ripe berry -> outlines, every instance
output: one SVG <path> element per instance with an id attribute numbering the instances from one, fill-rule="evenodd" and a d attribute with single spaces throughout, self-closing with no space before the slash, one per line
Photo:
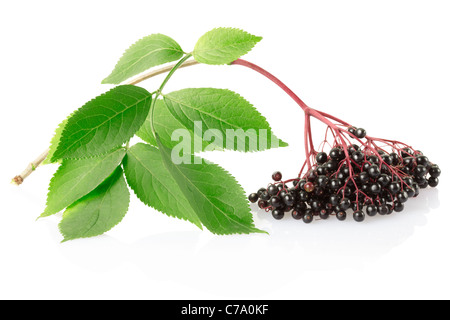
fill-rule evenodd
<path id="1" fill-rule="evenodd" d="M 385 174 L 381 174 L 378 178 L 377 181 L 382 187 L 386 187 L 391 181 L 391 177 L 389 175 Z"/>
<path id="2" fill-rule="evenodd" d="M 364 221 L 365 219 L 365 214 L 361 211 L 356 211 L 353 213 L 353 217 L 355 221 L 360 222 Z"/>
<path id="3" fill-rule="evenodd" d="M 331 159 L 335 160 L 339 160 L 340 158 L 340 149 L 338 148 L 334 148 L 332 149 L 331 149 L 329 154 Z"/>
<path id="4" fill-rule="evenodd" d="M 294 204 L 294 200 L 295 200 L 293 195 L 289 193 L 288 193 L 283 196 L 282 197 L 283 202 L 288 206 L 292 206 Z"/>
<path id="5" fill-rule="evenodd" d="M 440 168 L 436 165 L 432 165 L 429 171 L 430 176 L 434 178 L 438 178 L 440 176 L 441 172 Z"/>
<path id="6" fill-rule="evenodd" d="M 319 211 L 319 215 L 321 219 L 325 220 L 329 218 L 330 212 L 326 209 L 322 209 Z"/>
<path id="7" fill-rule="evenodd" d="M 356 129 L 355 136 L 361 139 L 367 136 L 365 135 L 367 134 L 365 129 L 361 128 L 357 128 L 359 129 Z"/>
<path id="8" fill-rule="evenodd" d="M 339 221 L 343 221 L 346 220 L 347 215 L 345 211 L 341 211 L 337 212 L 336 216 Z"/>
<path id="9" fill-rule="evenodd" d="M 322 164 L 324 164 L 328 159 L 328 157 L 326 153 L 324 152 L 320 152 L 316 155 L 316 159 L 317 163 Z"/>
<path id="10" fill-rule="evenodd" d="M 352 126 L 350 128 L 349 126 L 347 130 L 349 130 L 347 131 L 354 135 L 356 134 L 356 128 Z"/>
<path id="11" fill-rule="evenodd" d="M 264 188 L 260 188 L 257 192 L 257 195 L 260 196 L 263 192 L 268 191 Z"/>
<path id="12" fill-rule="evenodd" d="M 351 200 L 347 198 L 343 198 L 339 204 L 338 206 L 341 211 L 344 211 L 348 209 L 351 205 Z"/>
<path id="13" fill-rule="evenodd" d="M 269 206 L 269 202 L 268 201 L 260 200 L 258 202 L 258 206 L 260 209 L 264 209 L 268 207 Z"/>
<path id="14" fill-rule="evenodd" d="M 406 191 L 402 191 L 397 194 L 397 199 L 400 203 L 404 203 L 407 202 L 407 201 L 409 197 L 407 192 Z"/>
<path id="15" fill-rule="evenodd" d="M 368 205 L 366 209 L 366 211 L 367 215 L 371 217 L 376 215 L 378 211 L 377 208 L 377 206 L 373 205 Z"/>
<path id="16" fill-rule="evenodd" d="M 376 165 L 371 165 L 368 169 L 368 173 L 370 177 L 374 179 L 378 178 L 381 174 L 380 168 Z"/>
<path id="17" fill-rule="evenodd" d="M 304 212 L 293 210 L 292 212 L 292 216 L 295 220 L 299 220 L 302 219 L 305 214 L 305 212 Z"/>
<path id="18" fill-rule="evenodd" d="M 357 151 L 355 152 L 351 155 L 351 158 L 357 163 L 361 163 L 364 159 L 364 155 L 361 151 Z"/>
<path id="19" fill-rule="evenodd" d="M 282 176 L 281 172 L 277 171 L 272 174 L 272 179 L 275 181 L 281 181 L 282 177 Z"/>
<path id="20" fill-rule="evenodd" d="M 429 186 L 434 188 L 435 187 L 439 184 L 439 178 L 431 177 L 428 180 L 428 182 Z"/>
<path id="21" fill-rule="evenodd" d="M 285 214 L 283 210 L 276 209 L 272 211 L 272 216 L 277 220 L 281 220 L 284 216 Z"/>
<path id="22" fill-rule="evenodd" d="M 278 208 L 282 206 L 283 204 L 281 198 L 278 196 L 273 196 L 270 200 L 270 205 L 275 208 Z"/>
<path id="23" fill-rule="evenodd" d="M 378 213 L 381 215 L 387 215 L 389 212 L 389 208 L 386 204 L 382 204 L 378 206 Z"/>
<path id="24" fill-rule="evenodd" d="M 257 193 L 253 193 L 249 195 L 248 198 L 251 203 L 256 203 L 258 201 L 259 197 Z"/>
<path id="25" fill-rule="evenodd" d="M 401 189 L 401 187 L 400 183 L 396 182 L 394 182 L 388 185 L 388 190 L 394 195 L 398 193 Z"/>
<path id="26" fill-rule="evenodd" d="M 328 177 L 324 175 L 321 175 L 317 177 L 316 182 L 318 186 L 323 188 L 327 186 L 329 179 Z"/>
<path id="27" fill-rule="evenodd" d="M 266 191 L 260 194 L 260 196 L 261 200 L 265 200 L 265 201 L 269 200 L 271 196 L 268 192 L 269 191 Z"/>
<path id="28" fill-rule="evenodd" d="M 279 190 L 277 186 L 273 184 L 272 184 L 268 186 L 267 190 L 268 194 L 273 196 L 278 194 Z"/>
<path id="29" fill-rule="evenodd" d="M 402 212 L 404 209 L 404 204 L 397 201 L 394 202 L 394 206 L 393 208 L 395 212 Z"/>
<path id="30" fill-rule="evenodd" d="M 303 219 L 302 217 L 303 222 L 308 224 L 312 222 L 313 220 L 313 216 L 311 212 L 312 211 L 307 211 L 303 217 Z"/>
<path id="31" fill-rule="evenodd" d="M 380 193 L 382 189 L 381 185 L 378 183 L 374 183 L 370 185 L 370 193 L 371 193 L 375 195 Z"/>
<path id="32" fill-rule="evenodd" d="M 427 157 L 422 155 L 416 158 L 416 161 L 418 165 L 422 165 L 426 167 L 428 167 L 429 163 L 429 161 Z"/>

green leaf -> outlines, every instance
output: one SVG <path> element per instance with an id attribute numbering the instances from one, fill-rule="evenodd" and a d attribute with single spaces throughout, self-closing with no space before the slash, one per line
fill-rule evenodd
<path id="1" fill-rule="evenodd" d="M 163 144 L 171 148 L 175 147 L 180 142 L 176 139 L 172 141 L 172 136 L 175 131 L 181 129 L 185 129 L 189 134 L 191 153 L 203 151 L 212 143 L 201 139 L 200 139 L 198 144 L 195 140 L 193 126 L 187 127 L 177 120 L 168 109 L 163 100 L 158 99 L 155 104 L 154 109 L 154 123 L 155 130 L 158 134 Z M 154 146 L 157 146 L 156 140 L 152 132 L 150 114 L 136 135 L 144 141 Z"/>
<path id="2" fill-rule="evenodd" d="M 157 136 L 157 141 L 162 157 L 164 164 L 174 179 L 196 213 L 202 223 L 207 229 L 216 234 L 255 233 L 265 233 L 255 227 L 249 205 L 244 190 L 230 174 L 218 165 L 211 163 L 204 163 L 202 158 L 191 156 L 192 163 L 188 164 L 174 164 L 171 157 L 172 149 L 165 147 Z"/>
<path id="3" fill-rule="evenodd" d="M 233 28 L 218 28 L 208 32 L 199 39 L 193 52 L 193 55 L 196 61 L 207 64 L 218 65 L 228 64 L 236 60 L 250 51 L 262 38 L 250 34 L 242 30 Z"/>
<path id="4" fill-rule="evenodd" d="M 170 216 L 190 221 L 202 229 L 201 222 L 171 175 L 164 166 L 160 151 L 152 146 L 143 143 L 139 143 L 130 148 L 124 161 L 124 166 L 126 178 L 129 185 L 134 191 L 138 198 L 144 203 Z"/>
<path id="5" fill-rule="evenodd" d="M 53 137 L 50 142 L 50 145 L 49 152 L 46 158 L 43 163 L 44 164 L 48 164 L 53 163 L 52 160 L 54 153 L 56 150 L 59 144 L 61 138 L 62 132 L 65 127 L 67 123 L 67 119 L 64 120 L 64 121 L 60 123 L 60 124 L 55 131 L 55 133 Z"/>
<path id="6" fill-rule="evenodd" d="M 61 136 L 60 142 L 52 158 L 52 162 L 59 159 L 84 158 L 101 155 L 122 145 L 126 142 L 137 132 L 144 122 L 147 117 L 151 103 L 152 96 L 149 92 L 142 88 L 130 85 L 125 85 L 116 87 L 104 94 L 92 100 L 79 109 L 69 118 Z"/>
<path id="7" fill-rule="evenodd" d="M 169 37 L 161 34 L 154 34 L 141 39 L 131 46 L 124 54 L 118 62 L 111 74 L 101 82 L 104 84 L 118 84 L 152 67 L 181 59 L 184 53 L 179 44 Z"/>
<path id="8" fill-rule="evenodd" d="M 49 216 L 61 211 L 82 197 L 86 195 L 99 186 L 120 164 L 127 151 L 121 148 L 106 155 L 90 159 L 74 160 L 65 160 L 54 175 L 50 183 L 47 199 L 47 207 L 40 217 L 44 217 Z"/>
<path id="9" fill-rule="evenodd" d="M 130 200 L 130 196 L 123 174 L 122 170 L 119 166 L 115 171 L 107 180 L 90 193 L 67 208 L 59 225 L 60 231 L 64 237 L 63 242 L 79 238 L 85 238 L 100 235 L 108 231 L 121 222 L 128 210 Z"/>
<path id="10" fill-rule="evenodd" d="M 196 120 L 198 130 L 203 137 L 207 131 L 212 132 L 218 132 L 222 139 L 217 139 L 211 143 L 221 148 L 242 151 L 260 151 L 280 146 L 283 147 L 288 144 L 279 140 L 274 136 L 270 127 L 266 119 L 246 100 L 238 94 L 228 90 L 223 89 L 203 88 L 196 89 L 186 89 L 170 93 L 164 96 L 166 105 L 170 111 L 184 127 L 193 128 Z"/>

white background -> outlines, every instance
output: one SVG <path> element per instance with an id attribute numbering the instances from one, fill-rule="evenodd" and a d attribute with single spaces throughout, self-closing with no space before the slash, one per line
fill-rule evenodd
<path id="1" fill-rule="evenodd" d="M 0 299 L 394 299 L 448 299 L 450 282 L 448 188 L 448 110 L 450 106 L 450 2 L 430 0 L 326 1 L 93 1 L 0 1 L 0 89 L 1 105 L 0 128 L 2 143 L 0 162 Z M 165 33 L 178 41 L 185 51 L 190 51 L 202 33 L 219 26 L 240 27 L 265 39 L 245 58 L 264 67 L 282 79 L 312 107 L 335 115 L 355 125 L 365 127 L 370 135 L 397 139 L 411 144 L 441 166 L 443 173 L 439 188 L 423 191 L 419 197 L 408 202 L 405 212 L 387 217 L 376 217 L 359 224 L 350 219 L 342 224 L 334 219 L 306 225 L 290 218 L 278 222 L 255 209 L 255 224 L 271 234 L 220 237 L 154 211 L 133 198 L 129 212 L 121 224 L 103 236 L 63 243 L 57 227 L 60 215 L 34 221 L 44 208 L 48 183 L 57 166 L 40 167 L 21 187 L 10 186 L 9 181 L 46 148 L 56 126 L 66 116 L 92 98 L 111 87 L 99 84 L 110 72 L 125 49 L 141 37 L 154 33 Z M 229 152 L 206 155 L 235 175 L 249 193 L 268 183 L 273 170 L 281 170 L 286 178 L 295 176 L 303 162 L 303 115 L 301 110 L 270 82 L 241 67 L 197 66 L 179 71 L 167 86 L 166 92 L 187 87 L 221 87 L 237 91 L 253 103 L 269 121 L 275 133 L 291 145 L 287 148 L 252 154 Z M 163 78 L 159 77 L 141 84 L 153 91 Z M 322 127 L 315 124 L 316 139 L 322 138 Z"/>

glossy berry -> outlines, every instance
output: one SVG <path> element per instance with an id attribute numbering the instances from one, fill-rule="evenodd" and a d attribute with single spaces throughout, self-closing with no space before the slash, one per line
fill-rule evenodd
<path id="1" fill-rule="evenodd" d="M 277 186 L 273 184 L 272 184 L 268 186 L 267 191 L 269 195 L 273 196 L 278 194 L 279 190 Z"/>
<path id="2" fill-rule="evenodd" d="M 269 191 L 266 191 L 260 194 L 260 199 L 262 200 L 266 200 L 264 201 L 270 200 L 271 195 L 267 192 Z"/>
<path id="3" fill-rule="evenodd" d="M 269 202 L 268 201 L 260 200 L 258 202 L 258 206 L 260 209 L 264 209 L 268 207 L 269 206 Z"/>
<path id="4" fill-rule="evenodd" d="M 378 178 L 381 174 L 380 168 L 376 165 L 371 165 L 368 169 L 368 171 L 367 171 L 370 177 L 374 179 Z"/>
<path id="5" fill-rule="evenodd" d="M 348 209 L 349 207 L 350 209 L 351 204 L 351 200 L 347 198 L 343 198 L 339 204 L 338 207 L 341 211 L 344 211 Z"/>
<path id="6" fill-rule="evenodd" d="M 338 148 L 334 148 L 332 149 L 331 149 L 329 154 L 331 159 L 335 160 L 339 160 L 340 158 L 340 149 Z"/>
<path id="7" fill-rule="evenodd" d="M 361 151 L 358 151 L 354 152 L 351 156 L 352 160 L 356 162 L 357 163 L 361 163 L 364 159 L 364 155 Z"/>
<path id="8" fill-rule="evenodd" d="M 282 176 L 281 172 L 277 171 L 272 174 L 272 179 L 275 181 L 281 181 L 282 177 Z"/>
<path id="9" fill-rule="evenodd" d="M 365 219 L 365 214 L 361 211 L 356 211 L 353 213 L 353 217 L 355 221 L 359 222 L 363 222 Z"/>
<path id="10" fill-rule="evenodd" d="M 387 215 L 389 212 L 389 208 L 386 204 L 382 204 L 378 206 L 378 213 L 381 215 Z"/>
<path id="11" fill-rule="evenodd" d="M 281 198 L 278 196 L 273 196 L 270 200 L 270 204 L 272 207 L 277 208 L 281 207 L 283 203 L 282 202 Z"/>
<path id="12" fill-rule="evenodd" d="M 429 186 L 434 188 L 434 187 L 438 186 L 439 182 L 439 178 L 431 177 L 428 180 L 428 182 Z"/>
<path id="13" fill-rule="evenodd" d="M 316 159 L 317 163 L 322 164 L 326 163 L 328 159 L 328 157 L 326 153 L 324 152 L 320 152 L 316 155 Z"/>
<path id="14" fill-rule="evenodd" d="M 292 206 L 294 204 L 294 200 L 295 200 L 293 195 L 289 193 L 288 193 L 283 196 L 282 197 L 283 202 L 288 206 Z"/>
<path id="15" fill-rule="evenodd" d="M 394 206 L 393 208 L 395 212 L 402 212 L 404 209 L 404 204 L 397 201 L 394 202 Z"/>
<path id="16" fill-rule="evenodd" d="M 359 129 L 356 129 L 355 136 L 361 139 L 366 137 L 366 133 L 367 134 L 365 129 L 361 128 L 357 128 Z"/>
<path id="17" fill-rule="evenodd" d="M 432 165 L 429 171 L 430 176 L 434 178 L 438 178 L 440 176 L 441 172 L 440 168 L 436 165 Z"/>
<path id="18" fill-rule="evenodd" d="M 306 212 L 302 219 L 304 223 L 307 223 L 308 224 L 312 222 L 313 220 L 313 216 L 311 212 L 309 211 L 307 212 Z"/>
<path id="19" fill-rule="evenodd" d="M 377 206 L 373 205 L 368 205 L 366 209 L 366 211 L 367 215 L 371 217 L 376 215 L 378 213 Z"/>
<path id="20" fill-rule="evenodd" d="M 356 134 L 356 128 L 352 126 L 350 128 L 349 126 L 347 130 L 349 130 L 347 131 L 354 135 Z"/>
<path id="21" fill-rule="evenodd" d="M 283 218 L 285 214 L 283 210 L 276 209 L 272 211 L 272 215 L 276 220 L 280 220 L 283 219 Z"/>
<path id="22" fill-rule="evenodd" d="M 336 213 L 336 217 L 339 221 L 343 221 L 346 220 L 347 216 L 346 212 L 344 211 L 340 211 Z"/>
<path id="23" fill-rule="evenodd" d="M 305 212 L 304 212 L 293 210 L 292 212 L 292 216 L 295 220 L 299 220 L 302 219 L 305 214 Z"/>
<path id="24" fill-rule="evenodd" d="M 249 195 L 248 198 L 251 203 L 256 203 L 258 201 L 259 197 L 257 193 L 253 193 Z"/>
<path id="25" fill-rule="evenodd" d="M 404 203 L 407 202 L 407 201 L 409 197 L 407 192 L 406 191 L 402 191 L 397 194 L 397 199 L 400 203 Z"/>

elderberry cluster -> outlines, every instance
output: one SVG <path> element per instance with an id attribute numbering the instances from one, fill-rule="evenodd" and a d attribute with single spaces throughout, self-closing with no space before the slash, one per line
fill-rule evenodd
<path id="1" fill-rule="evenodd" d="M 358 222 L 364 221 L 366 216 L 387 215 L 404 210 L 404 205 L 410 198 L 417 197 L 421 189 L 438 186 L 441 170 L 419 151 L 414 151 L 407 148 L 389 154 L 379 148 L 376 154 L 366 149 L 362 150 L 356 145 L 352 145 L 347 148 L 347 154 L 342 146 L 333 147 L 329 153 L 320 152 L 315 155 L 315 162 L 311 169 L 303 177 L 284 181 L 280 172 L 275 172 L 272 176 L 274 183 L 249 195 L 250 202 L 257 203 L 260 208 L 272 213 L 273 217 L 278 220 L 283 218 L 287 212 L 291 212 L 293 219 L 302 220 L 306 223 L 312 222 L 314 218 L 327 219 L 334 214 L 339 221 L 347 219 L 347 212 L 351 209 L 354 220 Z M 354 129 L 358 131 L 358 136 L 365 136 L 365 130 Z"/>

